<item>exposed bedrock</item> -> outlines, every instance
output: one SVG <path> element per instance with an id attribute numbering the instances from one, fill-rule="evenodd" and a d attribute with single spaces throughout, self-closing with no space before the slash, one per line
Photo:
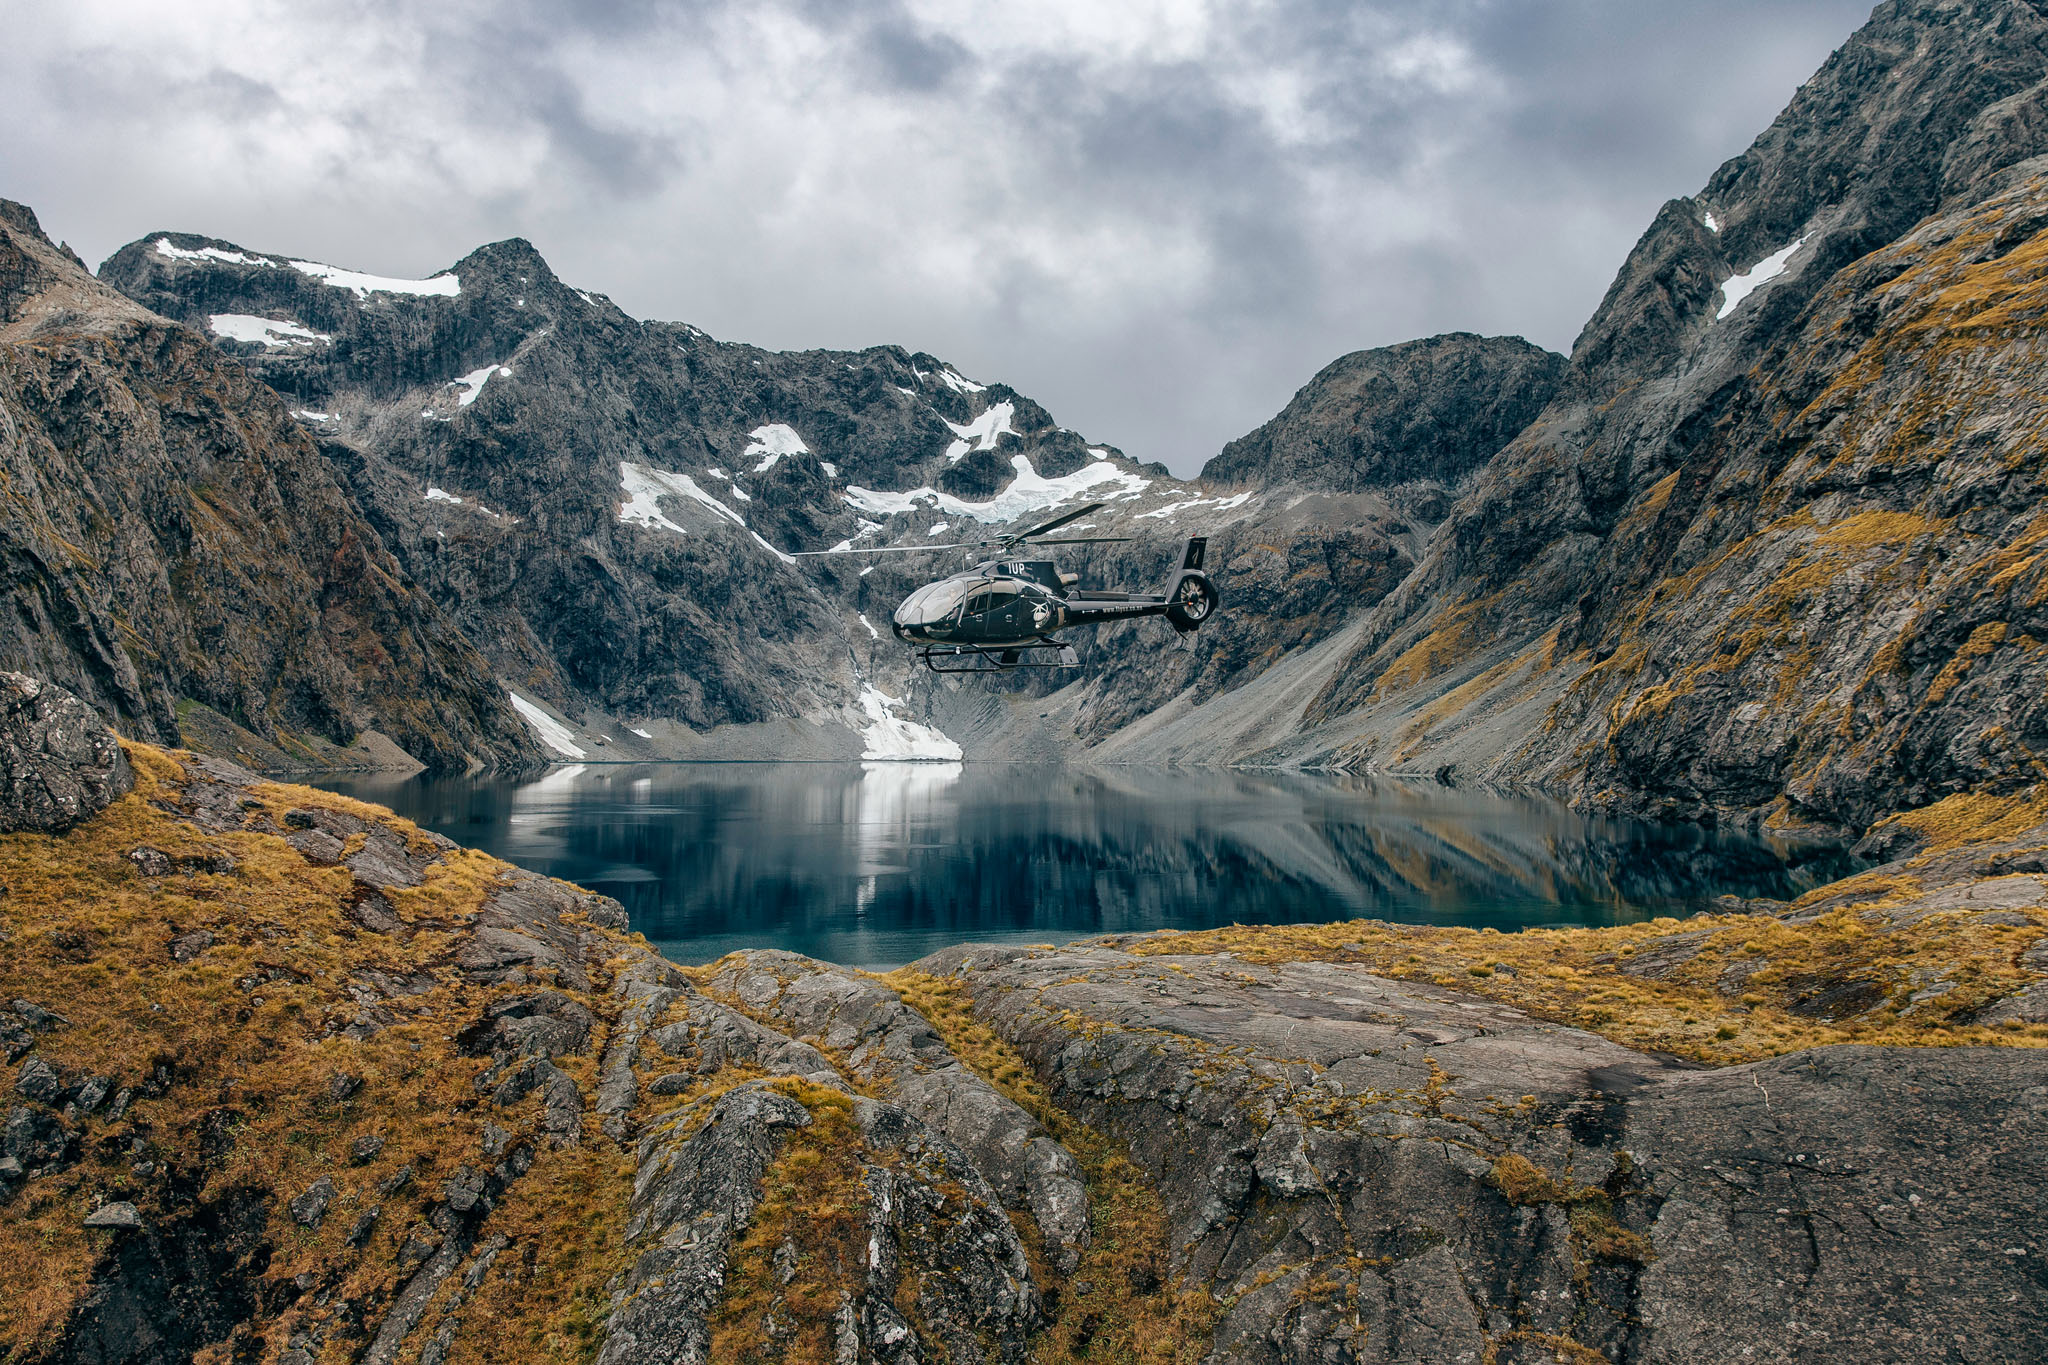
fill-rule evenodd
<path id="1" fill-rule="evenodd" d="M 929 1023 L 888 988 L 846 969 L 787 952 L 759 951 L 735 955 L 707 985 L 784 1026 L 797 1037 L 834 1052 L 855 1076 L 880 1086 L 889 1099 L 960 1146 L 1005 1202 L 1033 1218 L 1062 1271 L 1072 1271 L 1089 1236 L 1087 1196 L 1078 1162 L 1037 1121 L 947 1050 Z"/>
<path id="2" fill-rule="evenodd" d="M 1830 1047 L 1709 1072 L 1489 1003 L 1324 962 L 1252 967 L 1228 956 L 1136 956 L 1105 945 L 1058 950 L 954 949 L 918 964 L 965 980 L 980 1015 L 1028 1056 L 1069 1111 L 1125 1140 L 1164 1197 L 1187 1273 L 1228 1301 L 1212 1360 L 1259 1362 L 1555 1361 L 1684 1362 L 1939 1359 L 2018 1362 L 2037 1358 L 2048 1330 L 2035 1202 L 2048 1172 L 2048 1059 L 2035 1050 Z"/>

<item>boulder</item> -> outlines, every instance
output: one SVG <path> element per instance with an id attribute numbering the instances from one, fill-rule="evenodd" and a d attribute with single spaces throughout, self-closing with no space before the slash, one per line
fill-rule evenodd
<path id="1" fill-rule="evenodd" d="M 0 673 L 0 833 L 26 831 L 53 833 L 64 831 L 99 812 L 134 787 L 134 775 L 116 739 L 97 712 L 68 691 L 20 673 Z"/>
<path id="2" fill-rule="evenodd" d="M 142 1220 L 135 1204 L 125 1201 L 118 1201 L 103 1205 L 85 1218 L 83 1222 L 84 1227 L 117 1230 L 133 1230 L 142 1228 Z"/>

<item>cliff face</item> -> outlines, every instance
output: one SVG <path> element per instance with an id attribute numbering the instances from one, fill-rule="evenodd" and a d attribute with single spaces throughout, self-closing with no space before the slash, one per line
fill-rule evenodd
<path id="1" fill-rule="evenodd" d="M 226 732 L 225 716 L 283 762 L 363 762 L 341 751 L 369 729 L 386 733 L 419 759 L 444 767 L 532 761 L 529 741 L 476 654 L 393 561 L 330 467 L 274 394 L 195 333 L 145 310 L 99 282 L 48 242 L 26 208 L 0 203 L 0 468 L 8 485 L 0 520 L 9 605 L 0 628 L 0 663 L 65 682 L 138 737 L 175 742 L 195 717 Z"/>

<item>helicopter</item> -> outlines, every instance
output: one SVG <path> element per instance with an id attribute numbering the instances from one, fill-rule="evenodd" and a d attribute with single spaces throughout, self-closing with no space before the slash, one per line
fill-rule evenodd
<path id="1" fill-rule="evenodd" d="M 1207 537 L 1188 537 L 1178 568 L 1160 593 L 1079 589 L 1077 574 L 1061 572 L 1053 560 L 1012 557 L 1019 548 L 1128 541 L 1122 536 L 1053 537 L 1049 534 L 1108 505 L 1094 501 L 1023 532 L 1007 533 L 995 540 L 952 544 L 799 552 L 808 555 L 911 553 L 994 548 L 996 554 L 966 570 L 917 589 L 894 612 L 890 627 L 897 638 L 917 648 L 919 659 L 935 673 L 995 673 L 1021 667 L 1077 667 L 1076 649 L 1053 634 L 1067 627 L 1161 615 L 1182 637 L 1199 628 L 1220 607 L 1220 595 L 1203 568 Z"/>

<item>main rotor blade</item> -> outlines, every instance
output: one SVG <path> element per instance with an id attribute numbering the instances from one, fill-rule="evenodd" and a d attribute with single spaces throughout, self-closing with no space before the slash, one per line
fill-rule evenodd
<path id="1" fill-rule="evenodd" d="M 1026 540 L 1042 535 L 1107 506 L 1106 502 L 1096 501 L 1084 505 L 1029 530 L 1004 537 L 1005 540 L 1016 541 Z"/>
<path id="2" fill-rule="evenodd" d="M 1034 545 L 1060 545 L 1090 543 L 1116 543 L 1127 542 L 1134 538 L 1119 536 L 1099 536 L 1097 537 L 1082 537 L 1035 539 L 1030 543 Z"/>
<path id="3" fill-rule="evenodd" d="M 942 544 L 911 546 L 835 549 L 823 551 L 792 552 L 795 557 L 926 552 L 955 549 L 980 548 L 978 543 L 961 544 L 947 543 Z"/>

